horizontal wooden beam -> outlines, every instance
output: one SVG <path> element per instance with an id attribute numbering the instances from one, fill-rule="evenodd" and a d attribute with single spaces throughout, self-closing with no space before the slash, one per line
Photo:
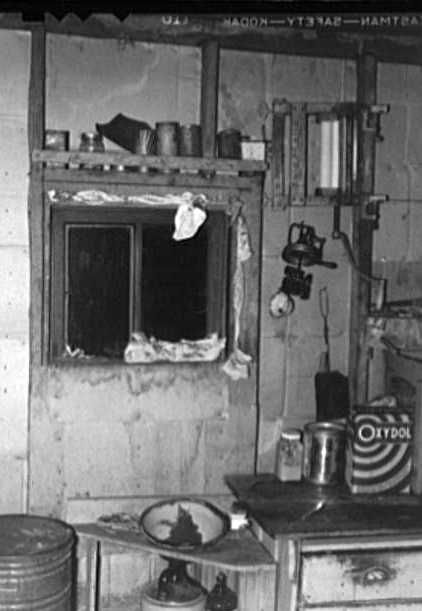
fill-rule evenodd
<path id="1" fill-rule="evenodd" d="M 252 176 L 240 176 L 233 174 L 219 174 L 183 173 L 179 172 L 173 173 L 148 173 L 109 171 L 110 172 L 82 170 L 78 169 L 74 170 L 56 168 L 52 169 L 46 167 L 43 171 L 44 180 L 48 189 L 57 190 L 69 189 L 98 190 L 114 193 L 116 188 L 126 190 L 133 195 L 133 189 L 144 190 L 150 188 L 182 188 L 186 190 L 211 188 L 223 191 L 234 189 L 238 191 L 249 191 L 252 184 L 260 184 L 261 175 L 256 173 Z"/>
<path id="2" fill-rule="evenodd" d="M 215 40 L 222 49 L 236 49 L 245 51 L 332 58 L 356 59 L 362 45 L 381 62 L 413 64 L 422 65 L 422 13 L 414 18 L 419 25 L 402 25 L 400 19 L 409 21 L 409 15 L 383 15 L 384 23 L 378 15 L 337 15 L 338 19 L 348 20 L 338 26 L 320 26 L 316 21 L 312 27 L 305 26 L 305 20 L 324 16 L 308 15 L 277 16 L 265 15 L 246 16 L 214 15 L 166 15 L 130 14 L 122 20 L 110 13 L 95 13 L 84 19 L 72 13 L 59 18 L 50 13 L 45 13 L 44 20 L 46 31 L 55 34 L 74 35 L 105 39 L 110 38 L 130 43 L 135 41 L 162 44 L 200 46 L 206 41 Z M 31 22 L 24 21 L 20 13 L 0 13 L 0 28 L 31 30 L 34 26 Z M 394 20 L 389 25 L 383 26 L 387 18 Z M 348 25 L 349 21 L 356 22 L 355 26 Z"/>
<path id="3" fill-rule="evenodd" d="M 73 166 L 95 165 L 99 166 L 104 165 L 130 167 L 142 167 L 161 170 L 177 170 L 228 172 L 237 173 L 242 172 L 259 173 L 266 172 L 267 164 L 262 161 L 227 159 L 216 159 L 192 157 L 184 157 L 135 155 L 122 152 L 88 153 L 76 151 L 35 150 L 32 155 L 33 162 L 56 163 Z"/>

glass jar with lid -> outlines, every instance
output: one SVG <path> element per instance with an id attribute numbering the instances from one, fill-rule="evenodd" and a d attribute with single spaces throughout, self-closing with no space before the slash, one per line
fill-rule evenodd
<path id="1" fill-rule="evenodd" d="M 302 477 L 303 448 L 301 431 L 298 429 L 291 428 L 281 431 L 278 447 L 276 471 L 278 476 L 281 481 L 300 481 Z"/>
<path id="2" fill-rule="evenodd" d="M 79 150 L 82 152 L 104 152 L 105 150 L 103 139 L 101 135 L 97 132 L 82 132 L 80 139 L 80 143 Z"/>
<path id="3" fill-rule="evenodd" d="M 81 133 L 80 140 L 79 151 L 88 153 L 95 152 L 105 152 L 105 148 L 103 140 L 102 135 L 95 131 L 93 132 L 85 132 Z M 84 169 L 106 169 L 101 165 L 97 165 L 89 163 L 79 166 Z"/>

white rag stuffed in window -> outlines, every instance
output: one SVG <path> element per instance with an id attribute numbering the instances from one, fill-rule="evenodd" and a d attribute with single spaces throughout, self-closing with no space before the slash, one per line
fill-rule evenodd
<path id="1" fill-rule="evenodd" d="M 207 215 L 203 208 L 193 204 L 192 202 L 179 204 L 174 220 L 175 230 L 173 234 L 173 239 L 178 241 L 190 238 L 194 236 L 199 228 L 204 222 Z"/>

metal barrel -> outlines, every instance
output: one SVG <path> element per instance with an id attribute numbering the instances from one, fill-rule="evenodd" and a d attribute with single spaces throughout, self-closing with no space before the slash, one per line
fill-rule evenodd
<path id="1" fill-rule="evenodd" d="M 344 479 L 346 431 L 345 426 L 334 422 L 316 422 L 305 425 L 303 438 L 304 444 L 304 453 L 303 476 L 306 481 L 319 485 L 334 485 L 342 483 Z"/>
<path id="2" fill-rule="evenodd" d="M 75 603 L 75 572 L 74 568 L 76 536 L 72 527 L 64 522 L 52 518 L 23 514 L 6 514 L 0 516 L 0 610 L 15 611 L 73 611 Z"/>
<path id="3" fill-rule="evenodd" d="M 189 156 L 200 157 L 202 154 L 202 142 L 201 125 L 191 124 L 189 125 L 182 125 L 180 128 L 180 132 L 179 151 L 181 156 Z"/>
<path id="4" fill-rule="evenodd" d="M 179 131 L 180 127 L 178 122 L 158 122 L 155 127 L 156 135 L 156 149 L 157 155 L 177 156 L 179 153 Z"/>

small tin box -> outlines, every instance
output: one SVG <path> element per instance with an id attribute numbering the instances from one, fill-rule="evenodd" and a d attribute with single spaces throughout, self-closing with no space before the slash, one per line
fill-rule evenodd
<path id="1" fill-rule="evenodd" d="M 69 150 L 69 131 L 47 129 L 45 132 L 45 137 L 44 148 L 48 150 L 67 151 Z"/>

